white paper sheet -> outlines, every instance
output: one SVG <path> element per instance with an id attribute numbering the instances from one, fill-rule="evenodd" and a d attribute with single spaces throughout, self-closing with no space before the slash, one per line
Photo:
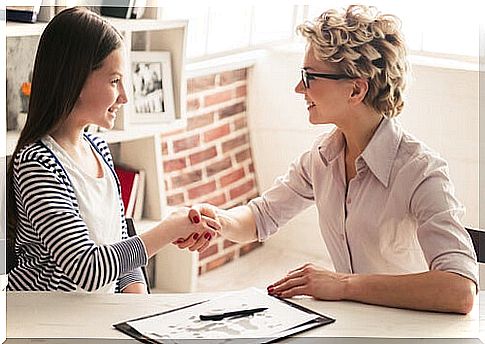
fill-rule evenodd
<path id="1" fill-rule="evenodd" d="M 187 340 L 212 339 L 211 343 L 226 343 L 243 339 L 245 343 L 259 343 L 261 338 L 275 338 L 290 328 L 318 318 L 318 315 L 305 312 L 284 303 L 255 288 L 251 288 L 240 291 L 226 293 L 220 297 L 201 304 L 184 309 L 136 321 L 131 321 L 127 323 L 139 332 L 152 339 L 161 340 L 165 343 L 178 343 L 181 339 L 187 344 Z M 220 321 L 201 321 L 198 315 L 229 312 L 236 310 L 249 309 L 267 307 L 265 311 L 249 316 L 237 318 L 226 318 Z"/>

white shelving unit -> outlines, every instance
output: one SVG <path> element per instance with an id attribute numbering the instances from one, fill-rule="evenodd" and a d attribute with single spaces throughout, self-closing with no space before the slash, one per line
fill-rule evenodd
<path id="1" fill-rule="evenodd" d="M 128 107 L 118 113 L 114 128 L 112 131 L 96 133 L 107 141 L 115 152 L 114 156 L 115 162 L 146 171 L 145 195 L 143 217 L 136 225 L 139 232 L 145 231 L 153 227 L 166 215 L 169 210 L 167 206 L 164 187 L 163 170 L 160 136 L 165 132 L 180 128 L 185 126 L 186 98 L 186 84 L 184 73 L 187 21 L 161 21 L 154 18 L 158 11 L 146 11 L 152 19 L 140 19 L 132 20 L 112 18 L 107 18 L 124 36 L 125 46 L 133 51 L 167 51 L 171 53 L 172 74 L 176 119 L 172 124 L 130 124 L 130 115 Z M 157 290 L 181 292 L 189 292 L 194 290 L 198 271 L 197 266 L 198 254 L 186 250 L 182 251 L 173 246 L 164 248 L 156 256 L 155 286 Z M 21 23 L 7 22 L 6 29 L 6 39 L 41 35 L 48 23 L 25 24 Z M 8 131 L 6 135 L 6 156 L 12 155 L 20 133 L 13 131 Z"/>

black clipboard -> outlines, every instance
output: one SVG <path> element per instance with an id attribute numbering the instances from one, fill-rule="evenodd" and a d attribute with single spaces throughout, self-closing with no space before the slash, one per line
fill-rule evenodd
<path id="1" fill-rule="evenodd" d="M 281 336 L 264 339 L 263 337 L 261 343 L 269 344 L 277 342 L 281 340 L 306 331 L 319 327 L 330 324 L 337 320 L 327 316 L 326 316 L 305 307 L 283 298 L 272 296 L 274 298 L 290 306 L 307 313 L 317 315 L 318 317 L 309 321 L 290 328 L 284 331 Z M 133 321 L 140 320 L 173 312 L 198 305 L 210 301 L 208 300 L 205 300 L 162 312 L 128 320 L 120 323 L 114 324 L 112 326 L 119 331 L 143 343 L 152 344 L 159 344 L 164 342 L 150 338 L 142 334 L 128 324 L 128 322 Z"/>

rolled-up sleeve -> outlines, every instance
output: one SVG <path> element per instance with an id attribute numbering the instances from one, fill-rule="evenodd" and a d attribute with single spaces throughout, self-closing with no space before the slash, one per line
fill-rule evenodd
<path id="1" fill-rule="evenodd" d="M 454 196 L 454 188 L 449 179 L 447 166 L 445 160 L 437 159 L 433 161 L 424 161 L 427 167 L 421 175 L 421 179 L 413 193 L 410 204 L 411 210 L 418 222 L 417 236 L 430 270 L 438 270 L 456 273 L 472 280 L 478 285 L 478 263 L 471 239 L 461 222 L 464 212 L 464 208 Z M 417 164 L 424 163 L 418 160 Z"/>
<path id="2" fill-rule="evenodd" d="M 310 151 L 303 154 L 295 161 L 291 165 L 286 175 L 277 178 L 274 185 L 260 196 L 250 201 L 248 205 L 254 214 L 259 241 L 263 241 L 276 232 L 281 226 L 285 225 L 288 221 L 306 208 L 313 204 L 314 200 L 314 195 L 310 172 L 311 162 L 312 156 Z"/>

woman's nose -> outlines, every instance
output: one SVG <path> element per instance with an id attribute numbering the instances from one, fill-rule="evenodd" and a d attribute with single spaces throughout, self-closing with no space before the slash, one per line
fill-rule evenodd
<path id="1" fill-rule="evenodd" d="M 123 84 L 120 83 L 119 95 L 118 96 L 117 102 L 124 104 L 128 102 L 127 96 Z"/>
<path id="2" fill-rule="evenodd" d="M 305 92 L 305 88 L 303 84 L 303 82 L 304 81 L 300 80 L 295 87 L 295 92 L 297 93 L 304 94 Z"/>

